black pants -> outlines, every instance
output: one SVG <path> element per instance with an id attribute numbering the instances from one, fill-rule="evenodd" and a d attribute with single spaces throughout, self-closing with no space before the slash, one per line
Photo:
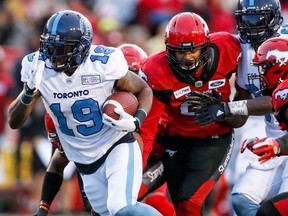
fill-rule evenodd
<path id="1" fill-rule="evenodd" d="M 164 174 L 167 180 L 169 192 L 170 192 L 171 198 L 175 206 L 181 201 L 193 199 L 193 195 L 197 192 L 197 202 L 201 201 L 203 203 L 209 193 L 226 168 L 230 159 L 234 142 L 234 133 L 232 130 L 231 132 L 223 135 L 201 139 L 177 137 L 165 137 L 163 140 L 163 145 L 165 149 L 165 153 L 163 157 L 164 170 Z M 207 181 L 212 188 L 206 187 L 202 187 Z"/>
<path id="2" fill-rule="evenodd" d="M 256 214 L 256 216 L 287 216 L 288 214 L 288 192 L 284 192 L 262 203 Z"/>

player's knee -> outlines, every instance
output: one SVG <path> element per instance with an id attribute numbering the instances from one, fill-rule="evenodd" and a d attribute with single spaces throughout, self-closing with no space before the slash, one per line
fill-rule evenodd
<path id="1" fill-rule="evenodd" d="M 258 204 L 245 196 L 242 194 L 232 194 L 231 196 L 231 200 L 233 209 L 238 216 L 255 216 L 256 212 L 259 207 L 259 204 Z"/>
<path id="2" fill-rule="evenodd" d="M 148 216 L 146 215 L 153 216 L 161 216 L 161 215 L 157 210 L 152 207 L 148 205 L 143 203 L 137 202 L 137 203 L 133 205 L 129 205 L 119 210 L 115 215 L 116 216 L 136 216 L 134 215 L 141 216 Z M 114 215 L 113 213 L 112 215 Z"/>

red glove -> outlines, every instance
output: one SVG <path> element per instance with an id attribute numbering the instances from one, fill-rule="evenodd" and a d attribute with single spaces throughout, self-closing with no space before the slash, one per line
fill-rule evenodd
<path id="1" fill-rule="evenodd" d="M 58 136 L 56 132 L 56 129 L 53 121 L 50 115 L 46 111 L 44 122 L 45 120 L 45 126 L 48 133 L 48 138 L 54 148 L 57 148 L 60 152 L 64 152 L 64 151 L 61 144 Z"/>
<path id="2" fill-rule="evenodd" d="M 246 144 L 247 148 L 251 150 L 252 152 L 260 157 L 258 160 L 258 161 L 263 162 L 267 161 L 279 155 L 281 151 L 280 146 L 277 140 L 270 138 L 265 137 L 265 138 L 260 139 L 252 141 Z"/>
<path id="3" fill-rule="evenodd" d="M 58 133 L 48 133 L 48 138 L 54 148 L 58 148 L 60 152 L 63 151 L 59 138 L 57 134 Z"/>
<path id="4" fill-rule="evenodd" d="M 254 137 L 252 138 L 246 139 L 242 142 L 240 150 L 241 153 L 243 153 L 247 147 L 251 152 L 251 149 L 249 145 L 250 144 L 251 146 L 251 142 L 253 144 L 254 142 L 259 140 L 259 139 L 258 137 Z"/>

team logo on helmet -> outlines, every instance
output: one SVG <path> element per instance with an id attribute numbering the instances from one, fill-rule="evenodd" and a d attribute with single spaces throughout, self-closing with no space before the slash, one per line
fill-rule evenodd
<path id="1" fill-rule="evenodd" d="M 280 68 L 282 65 L 286 65 L 286 63 L 288 60 L 288 51 L 282 51 L 284 52 L 277 50 L 279 49 L 274 49 L 276 50 L 269 50 L 267 53 L 266 57 L 267 61 L 271 56 L 274 56 L 276 59 L 276 63 L 280 63 L 279 66 Z"/>
<path id="2" fill-rule="evenodd" d="M 277 100 L 279 98 L 284 101 L 285 100 L 288 98 L 288 89 L 284 89 L 277 91 L 274 96 L 274 100 Z"/>

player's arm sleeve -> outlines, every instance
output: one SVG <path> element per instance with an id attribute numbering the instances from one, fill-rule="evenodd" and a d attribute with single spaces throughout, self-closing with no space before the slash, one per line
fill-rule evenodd
<path id="1" fill-rule="evenodd" d="M 231 73 L 232 72 L 236 72 L 238 66 L 241 60 L 242 52 L 241 46 L 238 39 L 233 35 L 227 32 L 221 32 L 212 36 L 214 37 L 210 40 L 212 41 L 212 39 L 216 41 L 221 56 L 223 56 L 226 58 L 220 58 L 219 63 L 217 64 L 219 64 L 223 65 L 221 66 L 227 69 L 225 70 Z M 225 41 L 225 43 L 222 42 Z"/>
<path id="2" fill-rule="evenodd" d="M 230 48 L 228 56 L 231 58 L 231 62 L 235 62 L 235 64 L 231 64 L 231 70 L 229 71 L 234 72 L 232 71 L 236 72 L 239 65 L 241 61 L 242 52 L 241 47 L 239 41 L 234 35 L 230 34 L 230 38 L 229 36 L 231 42 Z"/>
<path id="3" fill-rule="evenodd" d="M 31 65 L 31 61 L 29 61 L 30 56 L 34 56 L 32 54 L 28 54 L 30 55 L 27 55 L 22 59 L 21 64 L 22 68 L 21 69 L 21 81 L 25 83 L 26 82 L 28 81 L 29 77 L 29 73 L 31 72 L 30 69 Z"/>
<path id="4" fill-rule="evenodd" d="M 127 74 L 128 70 L 128 65 L 126 60 L 121 50 L 117 48 L 112 48 L 115 49 L 109 56 L 109 60 L 108 60 L 106 65 L 105 66 L 105 79 L 108 80 L 117 80 L 123 77 Z"/>
<path id="5" fill-rule="evenodd" d="M 154 140 L 156 135 L 158 131 L 158 125 L 161 115 L 164 111 L 165 105 L 161 102 L 154 96 L 151 110 L 147 117 L 141 126 L 140 131 L 141 137 L 143 141 L 144 145 L 143 154 L 143 163 L 145 163 L 148 158 L 153 146 Z"/>

